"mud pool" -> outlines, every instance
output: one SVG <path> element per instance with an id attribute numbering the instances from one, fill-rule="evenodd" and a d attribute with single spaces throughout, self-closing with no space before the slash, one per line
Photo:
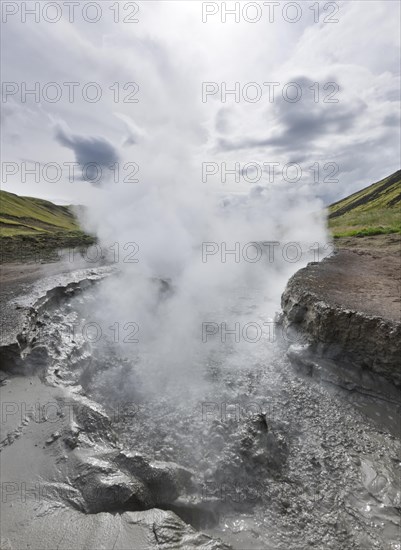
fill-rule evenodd
<path id="1" fill-rule="evenodd" d="M 141 469 L 141 459 L 174 465 L 183 473 L 184 481 L 178 487 L 158 486 L 157 508 L 174 511 L 185 523 L 236 549 L 369 548 L 400 549 L 400 476 L 401 460 L 399 424 L 400 404 L 392 390 L 377 396 L 354 389 L 350 391 L 331 381 L 308 376 L 292 366 L 286 354 L 289 344 L 298 344 L 296 335 L 284 338 L 279 326 L 264 314 L 264 297 L 259 289 L 238 289 L 229 311 L 211 311 L 209 319 L 222 319 L 231 327 L 239 318 L 243 323 L 252 321 L 273 329 L 254 342 L 227 337 L 224 342 L 219 333 L 203 342 L 194 348 L 191 364 L 165 365 L 152 340 L 141 342 L 136 326 L 107 326 L 99 313 L 99 302 L 102 298 L 102 282 L 65 287 L 31 311 L 23 336 L 26 368 L 39 374 L 45 385 L 66 390 L 73 401 L 84 399 L 102 409 L 108 416 L 113 439 L 112 447 L 137 456 L 136 468 Z M 115 502 L 98 500 L 96 506 L 87 508 L 88 513 L 149 509 L 152 503 L 118 497 Z M 110 442 L 110 434 L 97 419 L 90 425 L 100 441 Z M 161 284 L 161 295 L 168 301 L 168 291 Z M 170 343 L 179 349 L 181 342 L 175 341 Z"/>

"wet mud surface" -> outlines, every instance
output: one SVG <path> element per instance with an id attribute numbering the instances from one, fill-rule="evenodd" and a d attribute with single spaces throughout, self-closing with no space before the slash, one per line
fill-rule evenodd
<path id="1" fill-rule="evenodd" d="M 303 279 L 304 289 L 313 290 L 323 300 L 346 309 L 350 309 L 373 316 L 379 316 L 385 319 L 401 322 L 401 235 L 387 235 L 385 239 L 381 236 L 364 239 L 352 238 L 340 240 L 338 253 L 323 263 L 308 268 L 308 277 Z"/>
<path id="2" fill-rule="evenodd" d="M 211 340 L 194 350 L 191 364 L 172 371 L 149 342 L 138 344 L 131 330 L 116 342 L 115 332 L 104 327 L 98 305 L 108 281 L 99 276 L 93 283 L 73 286 L 65 281 L 64 290 L 35 302 L 22 331 L 22 374 L 15 375 L 10 368 L 2 376 L 2 399 L 8 406 L 1 444 L 2 478 L 10 484 L 2 501 L 2 534 L 4 548 L 111 548 L 166 548 L 305 549 L 399 549 L 401 496 L 400 487 L 401 454 L 399 425 L 400 405 L 397 393 L 360 392 L 355 384 L 350 391 L 335 378 L 315 377 L 293 365 L 287 357 L 288 342 L 279 337 L 264 338 L 254 343 Z M 261 290 L 251 289 L 241 295 L 224 314 L 227 321 L 251 314 L 253 319 L 270 322 L 264 311 Z M 23 483 L 38 483 L 44 492 L 40 498 L 31 488 L 22 500 L 21 489 Z M 100 338 L 82 329 L 85 322 L 96 323 L 104 329 Z M 102 547 L 92 534 L 104 532 Z M 22 534 L 21 525 L 32 525 Z"/>

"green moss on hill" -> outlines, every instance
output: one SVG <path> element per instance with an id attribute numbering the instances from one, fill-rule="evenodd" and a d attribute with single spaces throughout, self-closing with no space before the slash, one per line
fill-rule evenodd
<path id="1" fill-rule="evenodd" d="M 390 176 L 363 189 L 329 206 L 329 227 L 335 237 L 365 236 L 394 233 L 401 233 L 401 169 Z"/>
<path id="2" fill-rule="evenodd" d="M 45 200 L 29 197 L 23 197 L 4 191 L 0 191 L 0 237 L 1 259 L 3 261 L 31 259 L 29 257 L 40 257 L 55 249 L 89 245 L 94 242 L 94 238 L 83 233 L 71 209 L 67 206 L 61 206 Z"/>

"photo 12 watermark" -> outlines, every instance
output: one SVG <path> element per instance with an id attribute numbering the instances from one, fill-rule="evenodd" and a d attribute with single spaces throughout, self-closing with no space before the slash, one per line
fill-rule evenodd
<path id="1" fill-rule="evenodd" d="M 338 2 L 332 1 L 317 1 L 310 5 L 305 2 L 288 1 L 260 1 L 256 2 L 222 1 L 214 1 L 210 2 L 202 2 L 201 9 L 202 23 L 216 22 L 223 23 L 237 23 L 254 24 L 258 23 L 271 24 L 282 22 L 292 24 L 302 21 L 308 22 L 329 24 L 338 23 L 339 19 L 340 6 Z"/>
<path id="2" fill-rule="evenodd" d="M 13 1 L 5 0 L 1 2 L 1 13 L 2 23 L 7 23 L 13 21 L 17 21 L 24 24 L 28 23 L 45 24 L 49 24 L 53 25 L 62 22 L 74 23 L 77 22 L 84 22 L 90 24 L 94 24 L 106 20 L 116 23 L 133 24 L 138 24 L 140 21 L 139 15 L 140 11 L 140 2 L 136 2 L 119 0 L 113 2 L 95 1 L 36 1 L 32 0 L 24 1 Z"/>
<path id="3" fill-rule="evenodd" d="M 97 103 L 103 99 L 110 99 L 115 103 L 135 104 L 140 102 L 139 92 L 140 90 L 138 83 L 134 82 L 124 82 L 126 83 L 115 82 L 109 86 L 93 81 L 86 82 L 70 81 L 58 82 L 54 81 L 44 82 L 32 81 L 28 82 L 2 81 L 2 103 L 7 103 L 13 100 L 17 100 L 24 104 L 34 103 L 39 104 L 66 102 L 71 104 L 78 101 L 83 101 L 90 104 Z"/>
<path id="4" fill-rule="evenodd" d="M 75 401 L 58 400 L 56 401 L 30 401 L 2 400 L 0 407 L 1 411 L 0 418 L 1 425 L 5 426 L 11 423 L 23 427 L 32 422 L 40 424 L 46 422 L 52 424 L 63 423 L 67 424 L 73 422 L 79 415 L 88 413 L 88 406 Z M 118 403 L 108 408 L 108 416 L 112 422 L 117 422 L 129 415 L 134 416 L 139 412 L 142 405 L 130 401 L 128 402 Z M 1 445 L 8 441 L 8 436 L 2 429 L 4 437 L 1 441 Z"/>
<path id="5" fill-rule="evenodd" d="M 253 241 L 242 243 L 238 241 L 232 242 L 223 241 L 219 242 L 208 241 L 201 244 L 201 256 L 203 264 L 212 261 L 218 261 L 222 263 L 257 263 L 262 261 L 267 263 L 284 262 L 294 264 L 307 260 L 317 262 L 336 251 L 333 243 L 318 243 L 320 242 L 309 243 L 307 247 L 299 242 L 291 241 L 283 243 L 279 241 Z"/>
<path id="6" fill-rule="evenodd" d="M 82 260 L 86 263 L 91 264 L 99 263 L 102 259 L 106 260 L 107 265 L 124 264 L 137 264 L 141 261 L 138 256 L 140 249 L 138 243 L 132 241 L 121 243 L 117 241 L 111 244 L 102 243 L 102 244 L 97 243 L 84 247 L 78 247 L 68 248 L 61 251 L 64 260 L 74 263 L 78 260 Z"/>
<path id="7" fill-rule="evenodd" d="M 229 323 L 225 321 L 215 322 L 217 321 L 204 321 L 201 326 L 201 337 L 202 343 L 215 342 L 219 340 L 221 344 L 236 344 L 245 343 L 250 344 L 265 343 L 274 343 L 280 339 L 288 344 L 298 344 L 304 340 L 304 336 L 300 332 L 293 330 L 292 326 L 279 324 L 274 321 L 252 321 L 242 322 L 236 321 Z"/>
<path id="8" fill-rule="evenodd" d="M 212 423 L 219 422 L 231 422 L 241 423 L 258 415 L 266 420 L 266 422 L 275 418 L 280 418 L 278 411 L 276 406 L 266 401 L 261 403 L 255 402 L 243 402 L 211 401 L 204 401 L 201 405 L 201 416 L 202 422 Z"/>
<path id="9" fill-rule="evenodd" d="M 202 102 L 207 104 L 210 99 L 224 103 L 272 103 L 283 100 L 290 104 L 294 104 L 298 103 L 302 100 L 307 101 L 313 100 L 314 103 L 337 104 L 341 101 L 337 96 L 340 90 L 340 85 L 333 81 L 322 83 L 314 82 L 309 86 L 302 85 L 302 83 L 294 81 L 282 83 L 276 81 L 254 82 L 222 82 L 206 81 L 202 83 Z"/>
<path id="10" fill-rule="evenodd" d="M 138 344 L 140 328 L 138 323 L 134 321 L 128 321 L 120 322 L 118 321 L 101 323 L 97 321 L 85 321 L 87 322 L 69 324 L 68 329 L 69 337 L 72 342 L 78 340 L 94 344 L 100 342 L 101 340 L 118 344 Z"/>
<path id="11" fill-rule="evenodd" d="M 235 504 L 246 503 L 251 504 L 261 500 L 264 493 L 262 486 L 256 482 L 242 483 L 230 479 L 224 482 L 218 482 L 214 480 L 208 480 L 203 483 L 201 487 L 201 500 L 207 502 L 211 501 L 229 504 Z"/>
<path id="12" fill-rule="evenodd" d="M 139 264 L 140 260 L 140 248 L 137 242 L 131 241 L 129 242 L 97 243 L 95 238 L 90 235 L 75 235 L 73 232 L 71 236 L 66 236 L 64 240 L 60 240 L 56 249 L 46 247 L 42 248 L 32 246 L 29 240 L 18 242 L 18 244 L 12 246 L 12 250 L 7 249 L 7 245 L 3 245 L 0 255 L 1 262 L 7 261 L 12 251 L 13 258 L 23 262 L 43 263 L 45 260 L 52 261 L 59 260 L 65 263 L 75 264 L 81 268 L 87 267 L 89 268 L 95 265 L 103 265 L 111 267 L 115 267 L 119 264 Z"/>
<path id="13" fill-rule="evenodd" d="M 211 161 L 202 163 L 202 182 L 207 183 L 211 182 L 224 184 L 229 183 L 244 184 L 269 183 L 273 183 L 277 181 L 284 181 L 288 183 L 298 183 L 302 178 L 315 184 L 324 183 L 339 183 L 339 179 L 336 177 L 340 171 L 339 165 L 335 162 L 315 162 L 304 169 L 299 163 L 291 162 L 284 164 L 277 162 L 248 162 L 244 163 L 238 162 L 218 162 Z"/>
<path id="14" fill-rule="evenodd" d="M 61 163 L 52 161 L 45 163 L 34 161 L 25 161 L 19 162 L 5 161 L 1 163 L 1 180 L 3 184 L 19 182 L 22 183 L 48 183 L 53 184 L 62 181 L 70 183 L 81 182 L 85 182 L 96 184 L 105 181 L 118 184 L 135 184 L 140 182 L 138 175 L 141 170 L 137 162 L 114 162 L 110 164 L 106 164 L 97 162 L 86 162 L 84 165 L 78 162 L 70 161 Z"/>

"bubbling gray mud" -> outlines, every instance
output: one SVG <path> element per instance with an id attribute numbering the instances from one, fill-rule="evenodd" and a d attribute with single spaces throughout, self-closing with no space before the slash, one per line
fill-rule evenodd
<path id="1" fill-rule="evenodd" d="M 192 477 L 185 491 L 170 495 L 166 507 L 194 527 L 222 540 L 236 549 L 285 549 L 318 548 L 336 549 L 369 548 L 396 550 L 400 548 L 400 496 L 399 477 L 401 464 L 400 435 L 396 430 L 399 406 L 371 396 L 357 397 L 334 385 L 308 377 L 294 370 L 286 356 L 287 343 L 276 329 L 275 338 L 265 335 L 257 342 L 236 342 L 228 337 L 223 344 L 219 335 L 195 348 L 191 363 L 173 372 L 150 342 L 142 345 L 132 330 L 117 335 L 115 326 L 106 326 L 99 315 L 99 302 L 102 292 L 101 282 L 42 311 L 36 320 L 41 342 L 45 343 L 48 356 L 45 378 L 52 385 L 68 387 L 74 392 L 102 405 L 112 420 L 112 427 L 121 445 L 128 450 L 157 461 L 176 464 Z M 225 318 L 228 325 L 242 317 L 272 324 L 263 314 L 263 297 L 257 289 L 240 289 L 228 311 L 211 312 L 211 319 Z M 181 342 L 171 342 L 179 348 Z"/>

